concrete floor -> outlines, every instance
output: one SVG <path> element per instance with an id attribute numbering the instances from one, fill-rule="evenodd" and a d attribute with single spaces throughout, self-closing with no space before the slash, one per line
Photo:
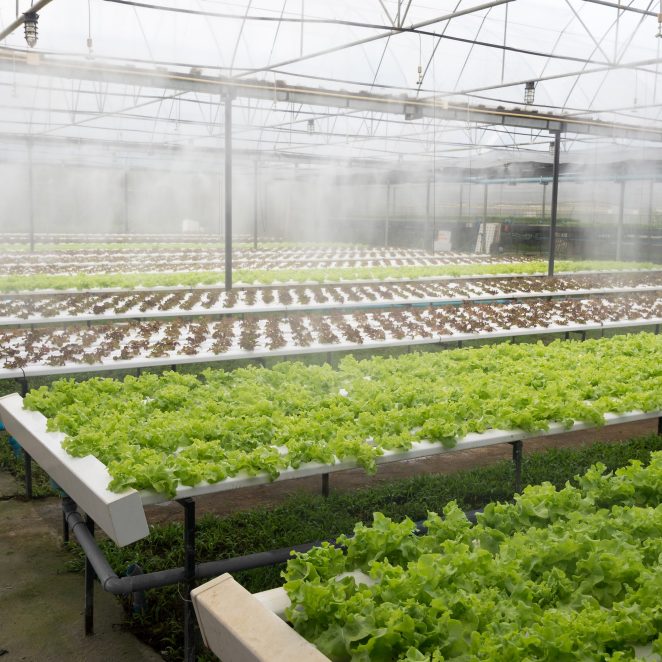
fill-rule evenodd
<path id="1" fill-rule="evenodd" d="M 62 548 L 60 503 L 58 498 L 40 499 L 28 502 L 20 498 L 21 490 L 12 476 L 0 470 L 0 661 L 5 662 L 31 661 L 38 662 L 156 661 L 162 658 L 121 627 L 122 609 L 114 597 L 97 589 L 95 593 L 95 633 L 87 638 L 83 631 L 83 576 L 66 571 L 66 564 L 72 557 Z"/>

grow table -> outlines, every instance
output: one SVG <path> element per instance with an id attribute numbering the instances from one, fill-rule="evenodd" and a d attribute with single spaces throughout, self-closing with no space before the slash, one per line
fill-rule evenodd
<path id="1" fill-rule="evenodd" d="M 127 490 L 118 494 L 106 489 L 110 479 L 107 467 L 92 455 L 77 459 L 62 449 L 63 433 L 48 431 L 46 418 L 42 414 L 23 408 L 23 397 L 16 393 L 0 398 L 0 420 L 29 456 L 33 457 L 69 496 L 63 502 L 65 537 L 72 531 L 86 553 L 85 608 L 86 633 L 92 632 L 93 622 L 93 582 L 95 575 L 105 590 L 117 594 L 133 593 L 184 581 L 186 587 L 185 600 L 194 586 L 195 580 L 215 576 L 225 572 L 271 565 L 285 561 L 291 549 L 278 550 L 238 558 L 199 564 L 195 560 L 195 497 L 273 482 L 266 474 L 253 475 L 241 474 L 213 484 L 203 483 L 192 487 L 179 486 L 175 498 L 184 508 L 185 567 L 121 578 L 116 575 L 97 546 L 94 537 L 95 523 L 120 547 L 149 536 L 149 528 L 143 506 L 169 501 L 170 497 L 150 491 Z M 569 429 L 553 422 L 546 431 L 532 433 L 516 430 L 490 430 L 483 433 L 471 433 L 460 439 L 453 448 L 446 448 L 439 443 L 418 440 L 406 451 L 386 450 L 377 460 L 377 464 L 406 460 L 507 443 L 512 445 L 516 491 L 521 490 L 521 466 L 523 442 L 529 439 L 566 432 L 590 429 L 596 426 L 576 421 Z M 328 492 L 329 473 L 358 467 L 353 460 L 336 460 L 333 464 L 307 463 L 296 469 L 289 468 L 282 471 L 277 481 L 321 475 L 324 494 Z M 662 411 L 634 411 L 622 414 L 605 414 L 605 426 L 659 418 L 658 429 L 662 433 Z M 192 603 L 186 600 L 185 625 L 187 660 L 194 660 Z M 295 548 L 302 551 L 313 546 L 305 545 Z M 77 505 L 85 512 L 84 520 L 77 509 Z"/>

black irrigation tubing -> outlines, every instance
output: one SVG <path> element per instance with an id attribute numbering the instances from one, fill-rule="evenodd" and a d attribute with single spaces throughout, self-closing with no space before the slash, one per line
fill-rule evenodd
<path id="1" fill-rule="evenodd" d="M 93 568 L 102 588 L 109 593 L 116 595 L 125 595 L 187 581 L 185 567 L 180 567 L 144 574 L 136 574 L 120 577 L 113 570 L 86 524 L 85 518 L 77 510 L 76 504 L 69 498 L 64 498 L 63 503 L 63 511 L 68 529 L 76 538 Z M 226 573 L 279 565 L 291 558 L 292 552 L 306 552 L 319 545 L 322 541 L 298 545 L 226 559 L 200 563 L 195 565 L 195 579 L 202 579 L 216 576 Z M 473 510 L 465 513 L 472 523 L 476 523 L 476 516 L 481 510 Z M 425 534 L 426 530 L 422 522 L 416 522 L 416 535 Z M 333 538 L 325 541 L 343 550 Z"/>

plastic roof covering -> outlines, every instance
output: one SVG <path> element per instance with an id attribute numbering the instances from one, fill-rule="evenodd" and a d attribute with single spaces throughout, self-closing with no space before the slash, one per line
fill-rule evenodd
<path id="1" fill-rule="evenodd" d="M 172 0 L 128 3 L 123 0 L 54 0 L 40 12 L 38 53 L 187 72 L 193 68 L 206 75 L 231 75 L 326 88 L 438 97 L 489 105 L 523 106 L 524 81 L 537 80 L 534 107 L 610 121 L 657 126 L 661 125 L 659 78 L 660 47 L 655 16 L 640 12 L 659 12 L 659 0 L 620 0 L 627 11 L 586 0 L 514 0 L 438 22 L 434 19 L 487 4 L 479 0 Z M 217 95 L 19 74 L 0 70 L 0 134 L 26 134 L 102 140 L 110 144 L 131 143 L 223 148 L 223 106 Z M 497 148 L 531 155 L 531 150 L 547 153 L 551 137 L 529 129 L 465 125 L 439 120 L 406 121 L 402 116 L 241 99 L 235 101 L 233 139 L 239 149 L 342 159 L 433 160 L 475 156 Z M 0 0 L 0 25 L 5 26 L 15 18 L 15 0 Z M 26 50 L 22 27 L 3 42 L 4 48 Z M 583 136 L 566 139 L 564 150 L 579 150 L 599 139 Z M 387 27 L 426 24 L 421 32 L 387 32 Z M 382 34 L 381 39 L 341 49 L 355 41 Z M 27 11 L 30 1 L 20 0 L 20 11 Z M 93 53 L 87 51 L 88 34 L 93 40 Z M 417 86 L 420 64 L 423 82 Z"/>

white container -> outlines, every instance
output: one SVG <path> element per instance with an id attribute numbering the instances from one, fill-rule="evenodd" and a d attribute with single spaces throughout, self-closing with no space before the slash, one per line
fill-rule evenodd
<path id="1" fill-rule="evenodd" d="M 192 590 L 191 596 L 199 626 L 206 646 L 224 662 L 329 662 L 328 658 L 281 619 L 269 608 L 239 584 L 227 573 Z"/>

